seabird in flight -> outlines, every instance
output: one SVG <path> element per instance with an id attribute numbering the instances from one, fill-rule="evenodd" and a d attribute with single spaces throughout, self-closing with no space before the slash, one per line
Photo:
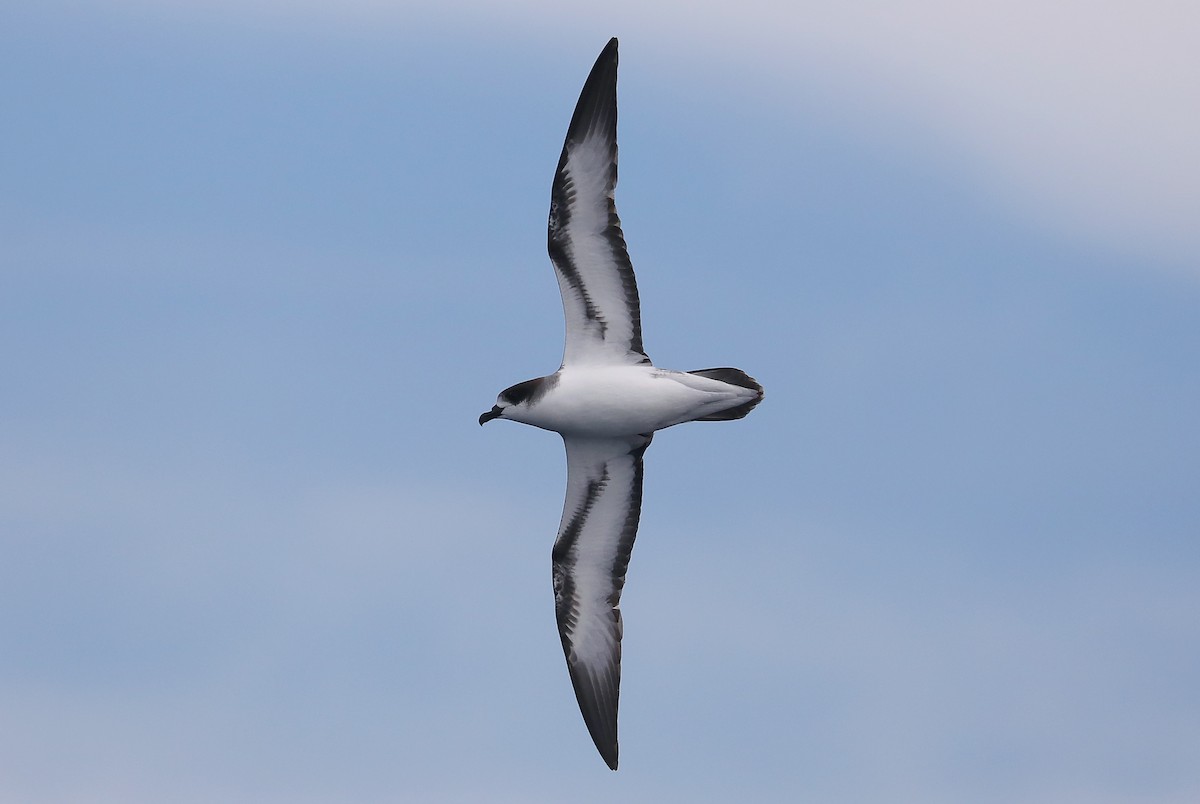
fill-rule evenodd
<path id="1" fill-rule="evenodd" d="M 562 364 L 554 374 L 515 384 L 499 394 L 495 407 L 478 418 L 481 425 L 494 419 L 506 419 L 561 433 L 565 445 L 568 469 L 566 500 L 552 556 L 553 582 L 558 627 L 577 701 L 593 741 L 609 768 L 618 768 L 617 721 L 622 629 L 619 602 L 640 516 L 644 454 L 657 430 L 686 422 L 735 420 L 744 417 L 763 399 L 763 387 L 738 368 L 718 368 L 684 372 L 655 368 L 643 347 L 638 290 L 613 198 L 617 177 L 617 38 L 611 40 L 600 54 L 585 83 L 573 114 L 553 182 L 548 227 L 548 248 L 560 288 L 566 318 L 566 342 Z"/>

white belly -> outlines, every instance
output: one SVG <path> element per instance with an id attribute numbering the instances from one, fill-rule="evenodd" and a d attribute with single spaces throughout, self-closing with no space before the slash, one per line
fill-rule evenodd
<path id="1" fill-rule="evenodd" d="M 614 367 L 562 369 L 557 375 L 557 383 L 535 405 L 519 412 L 511 410 L 509 417 L 528 424 L 569 435 L 600 437 L 623 436 L 648 433 L 708 415 L 744 402 L 756 395 L 753 391 L 708 378 L 646 366 L 612 366 Z"/>

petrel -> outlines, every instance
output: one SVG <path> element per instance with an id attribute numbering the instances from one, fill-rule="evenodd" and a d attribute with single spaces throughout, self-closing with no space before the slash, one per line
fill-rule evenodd
<path id="1" fill-rule="evenodd" d="M 500 393 L 494 408 L 478 417 L 481 425 L 494 419 L 506 419 L 561 433 L 565 445 L 568 469 L 566 500 L 552 555 L 552 572 L 558 628 L 579 707 L 597 749 L 611 770 L 618 765 L 617 721 L 622 629 L 619 602 L 640 517 L 644 455 L 655 431 L 685 422 L 734 420 L 745 417 L 764 397 L 761 385 L 738 368 L 717 368 L 683 372 L 655 367 L 643 348 L 638 290 L 613 197 L 617 181 L 616 102 L 618 42 L 614 37 L 601 52 L 585 83 L 572 116 L 552 186 L 547 245 L 560 287 L 566 322 L 565 352 L 560 368 L 553 374 L 512 385 Z"/>

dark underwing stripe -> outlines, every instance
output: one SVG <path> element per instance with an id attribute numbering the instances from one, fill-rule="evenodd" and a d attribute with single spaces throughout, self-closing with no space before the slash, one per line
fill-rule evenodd
<path id="1" fill-rule="evenodd" d="M 577 624 L 579 611 L 573 574 L 576 546 L 581 535 L 589 514 L 607 485 L 608 475 L 606 470 L 601 477 L 589 481 L 583 500 L 561 532 L 552 549 L 553 578 L 556 606 L 556 616 L 564 649 L 570 657 L 571 651 L 567 631 L 572 631 Z"/>
<path id="2" fill-rule="evenodd" d="M 644 445 L 635 449 L 630 456 L 633 462 L 633 476 L 629 493 L 629 503 L 611 572 L 614 586 L 608 601 L 611 606 L 617 607 L 625 584 L 625 579 L 639 523 L 642 503 L 643 477 L 643 456 L 650 443 L 649 437 Z"/>
<path id="3" fill-rule="evenodd" d="M 556 179 L 552 193 L 552 202 L 548 230 L 548 252 L 555 267 L 577 293 L 582 304 L 584 316 L 587 320 L 597 322 L 602 340 L 606 334 L 608 324 L 601 315 L 586 287 L 570 252 L 570 237 L 568 229 L 571 215 L 570 208 L 574 194 L 569 182 L 564 179 L 560 167 L 560 172 Z M 562 161 L 566 161 L 565 149 Z"/>
<path id="4" fill-rule="evenodd" d="M 611 479 L 610 464 L 612 460 L 629 460 L 632 464 L 632 475 L 627 492 L 626 508 L 610 571 L 613 587 L 608 598 L 608 604 L 614 608 L 618 606 L 639 525 L 643 490 L 643 456 L 653 437 L 647 436 L 645 442 L 634 448 L 626 455 L 606 461 L 599 477 L 588 481 L 583 500 L 564 524 L 552 550 L 556 599 L 556 603 L 569 607 L 569 611 L 559 609 L 559 625 L 563 625 L 563 616 L 571 615 L 570 623 L 574 625 L 577 612 L 572 575 L 575 561 L 575 550 L 586 527 L 588 518 L 600 497 L 609 490 Z"/>

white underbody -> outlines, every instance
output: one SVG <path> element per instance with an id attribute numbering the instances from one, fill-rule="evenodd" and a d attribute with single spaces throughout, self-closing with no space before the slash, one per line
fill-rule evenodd
<path id="1" fill-rule="evenodd" d="M 503 417 L 570 436 L 593 438 L 616 437 L 646 434 L 677 424 L 705 417 L 749 401 L 759 396 L 757 391 L 701 376 L 644 365 L 562 367 L 557 373 L 555 385 L 531 406 L 515 405 L 505 409 Z"/>

